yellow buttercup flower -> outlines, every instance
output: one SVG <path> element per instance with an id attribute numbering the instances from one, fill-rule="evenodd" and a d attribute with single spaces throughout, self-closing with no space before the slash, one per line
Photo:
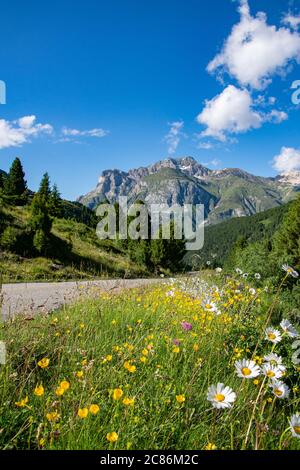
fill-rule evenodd
<path id="1" fill-rule="evenodd" d="M 124 398 L 123 403 L 126 406 L 132 406 L 134 404 L 135 400 L 130 398 Z"/>
<path id="2" fill-rule="evenodd" d="M 173 346 L 173 353 L 179 354 L 178 353 L 180 352 L 180 348 L 177 346 Z"/>
<path id="3" fill-rule="evenodd" d="M 38 362 L 38 366 L 43 369 L 47 368 L 49 366 L 50 360 L 49 358 L 43 358 Z"/>
<path id="4" fill-rule="evenodd" d="M 65 392 L 65 391 L 60 385 L 56 390 L 55 392 L 57 396 L 62 396 Z"/>
<path id="5" fill-rule="evenodd" d="M 41 385 L 37 386 L 36 386 L 34 390 L 34 395 L 35 395 L 39 397 L 43 395 L 44 395 L 44 387 Z"/>
<path id="6" fill-rule="evenodd" d="M 200 351 L 199 350 L 199 345 L 198 344 L 194 344 L 193 346 L 193 350 L 196 352 Z"/>
<path id="7" fill-rule="evenodd" d="M 114 400 L 119 400 L 123 395 L 123 390 L 119 388 L 113 390 L 113 394 L 112 396 Z"/>
<path id="8" fill-rule="evenodd" d="M 217 449 L 216 445 L 212 443 L 208 443 L 205 447 L 205 450 L 210 450 L 208 451 L 215 450 Z"/>
<path id="9" fill-rule="evenodd" d="M 61 382 L 60 387 L 65 391 L 67 391 L 69 389 L 70 385 L 71 384 L 67 381 L 65 380 Z"/>
<path id="10" fill-rule="evenodd" d="M 147 358 L 144 356 L 143 355 L 140 359 L 140 360 L 142 363 L 146 363 L 147 362 Z"/>
<path id="11" fill-rule="evenodd" d="M 106 359 L 108 362 L 112 361 L 113 358 L 112 355 L 108 355 L 107 354 Z"/>
<path id="12" fill-rule="evenodd" d="M 89 410 L 90 413 L 94 415 L 95 415 L 100 411 L 100 407 L 96 404 L 91 404 Z"/>
<path id="13" fill-rule="evenodd" d="M 149 352 L 149 350 L 145 348 L 142 350 L 142 355 L 147 356 L 148 356 Z"/>
<path id="14" fill-rule="evenodd" d="M 113 443 L 117 441 L 119 436 L 118 435 L 116 432 L 111 432 L 109 433 L 108 433 L 106 437 L 109 442 Z"/>
<path id="15" fill-rule="evenodd" d="M 185 400 L 186 400 L 184 395 L 177 395 L 176 397 L 176 401 L 181 404 L 185 402 Z"/>
<path id="16" fill-rule="evenodd" d="M 26 397 L 17 402 L 15 402 L 15 405 L 18 407 L 25 407 L 27 404 L 29 400 L 27 395 Z"/>
<path id="17" fill-rule="evenodd" d="M 82 378 L 84 374 L 84 372 L 82 371 L 78 371 L 77 370 L 76 375 L 78 378 Z"/>
<path id="18" fill-rule="evenodd" d="M 48 413 L 47 412 L 46 417 L 49 422 L 54 422 L 58 420 L 60 416 L 57 411 L 55 411 L 53 412 Z"/>
<path id="19" fill-rule="evenodd" d="M 79 409 L 77 413 L 78 417 L 80 417 L 82 419 L 88 418 L 87 417 L 89 413 L 89 412 L 88 408 L 81 408 L 83 409 Z"/>

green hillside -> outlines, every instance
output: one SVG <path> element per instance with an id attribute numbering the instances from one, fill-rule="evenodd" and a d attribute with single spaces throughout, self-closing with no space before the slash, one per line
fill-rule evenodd
<path id="1" fill-rule="evenodd" d="M 199 252 L 190 252 L 185 255 L 185 263 L 190 267 L 204 267 L 209 260 L 213 265 L 222 266 L 227 259 L 235 245 L 240 240 L 244 240 L 248 243 L 252 243 L 269 239 L 278 229 L 285 215 L 290 207 L 291 203 L 286 204 L 248 217 L 234 218 L 215 225 L 210 225 L 205 227 L 204 248 Z"/>

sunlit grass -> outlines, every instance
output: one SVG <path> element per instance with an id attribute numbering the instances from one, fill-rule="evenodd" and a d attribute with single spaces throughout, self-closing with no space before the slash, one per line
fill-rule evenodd
<path id="1" fill-rule="evenodd" d="M 0 369 L 0 444 L 3 449 L 108 449 L 258 449 L 299 448 L 299 439 L 293 436 L 289 428 L 289 418 L 299 410 L 299 369 L 291 362 L 292 340 L 282 331 L 282 339 L 277 345 L 265 339 L 266 321 L 270 312 L 271 296 L 247 282 L 233 279 L 227 281 L 218 275 L 218 287 L 194 280 L 183 280 L 141 291 L 128 291 L 118 295 L 103 294 L 96 300 L 86 301 L 49 316 L 41 316 L 32 321 L 20 317 L 2 326 L 1 334 L 7 346 L 7 364 Z M 270 387 L 271 379 L 261 374 L 247 379 L 238 377 L 234 363 L 244 358 L 251 359 L 260 367 L 269 352 L 275 352 L 282 356 L 286 369 L 283 379 L 290 389 L 289 398 L 283 399 L 277 398 Z M 229 409 L 215 409 L 207 398 L 208 387 L 223 383 L 234 391 L 236 398 Z"/>

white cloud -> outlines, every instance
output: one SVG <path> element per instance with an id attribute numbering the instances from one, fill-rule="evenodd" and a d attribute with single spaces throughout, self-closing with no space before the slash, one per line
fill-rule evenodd
<path id="1" fill-rule="evenodd" d="M 197 121 L 201 124 L 207 127 L 202 133 L 202 137 L 212 137 L 225 142 L 227 133 L 235 134 L 244 132 L 254 128 L 258 128 L 262 125 L 263 119 L 262 115 L 254 110 L 251 96 L 247 89 L 240 89 L 230 84 L 223 92 L 215 97 L 211 100 L 206 100 L 204 110 L 197 116 Z"/>
<path id="2" fill-rule="evenodd" d="M 300 169 L 300 150 L 290 147 L 282 147 L 280 154 L 274 157 L 273 162 L 273 167 L 278 173 L 283 174 L 289 173 Z"/>
<path id="3" fill-rule="evenodd" d="M 221 162 L 221 160 L 217 159 L 213 159 L 213 160 L 206 162 L 202 163 L 203 166 L 207 167 L 211 166 L 215 167 L 220 166 Z"/>
<path id="4" fill-rule="evenodd" d="M 180 142 L 182 137 L 185 137 L 185 135 L 182 131 L 182 130 L 184 126 L 184 122 L 182 121 L 175 121 L 171 123 L 169 123 L 170 129 L 168 133 L 164 138 L 164 141 L 167 143 L 168 147 L 168 152 L 170 155 L 175 153 Z"/>
<path id="5" fill-rule="evenodd" d="M 30 142 L 32 137 L 37 137 L 42 134 L 51 134 L 53 131 L 53 127 L 49 124 L 44 124 L 36 123 L 36 116 L 32 115 L 33 116 L 25 116 L 15 121 L 8 121 L 4 119 L 0 119 L 0 149 L 12 147 L 17 147 L 22 145 L 22 144 Z"/>
<path id="6" fill-rule="evenodd" d="M 214 148 L 216 146 L 210 142 L 199 142 L 199 145 L 198 143 L 197 148 L 205 150 L 210 150 Z"/>
<path id="7" fill-rule="evenodd" d="M 272 110 L 271 112 L 266 114 L 264 117 L 264 121 L 267 122 L 271 122 L 277 124 L 287 120 L 288 118 L 288 116 L 286 112 L 276 110 Z"/>
<path id="8" fill-rule="evenodd" d="M 109 134 L 109 131 L 105 130 L 101 128 L 95 128 L 90 130 L 86 130 L 82 131 L 77 129 L 72 129 L 64 127 L 62 130 L 62 134 L 65 136 L 74 137 L 95 137 L 100 138 L 104 137 Z"/>
<path id="9" fill-rule="evenodd" d="M 233 77 L 237 79 L 240 85 L 245 86 L 250 86 L 256 89 L 262 89 L 271 82 L 271 76 L 276 73 L 283 73 L 285 67 L 290 64 L 292 60 L 296 60 L 300 63 L 300 34 L 287 27 L 276 28 L 276 26 L 268 25 L 265 13 L 260 12 L 255 17 L 251 16 L 249 5 L 247 0 L 240 0 L 239 10 L 241 17 L 239 23 L 234 26 L 221 51 L 208 65 L 207 70 L 212 73 L 220 69 L 227 72 Z"/>
<path id="10" fill-rule="evenodd" d="M 293 29 L 297 30 L 300 25 L 300 15 L 294 15 L 291 13 L 284 15 L 282 22 L 284 22 L 282 23 L 288 25 Z"/>

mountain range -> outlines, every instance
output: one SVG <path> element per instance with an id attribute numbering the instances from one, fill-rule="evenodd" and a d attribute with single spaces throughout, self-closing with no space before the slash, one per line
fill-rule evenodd
<path id="1" fill-rule="evenodd" d="M 149 166 L 132 169 L 127 172 L 115 169 L 103 171 L 96 188 L 87 194 L 78 198 L 78 201 L 94 210 L 98 204 L 106 200 L 113 203 L 117 201 L 119 196 L 127 196 L 129 203 L 142 199 L 146 204 L 154 204 L 165 203 L 171 206 L 175 204 L 204 204 L 207 222 L 212 224 L 235 217 L 249 216 L 283 204 L 294 198 L 300 188 L 300 171 L 275 177 L 276 178 L 255 176 L 243 170 L 236 168 L 226 168 L 222 170 L 212 170 L 200 164 L 192 157 L 183 157 L 178 159 L 168 158 Z"/>
<path id="2" fill-rule="evenodd" d="M 129 203 L 142 199 L 147 205 L 152 204 L 167 203 L 170 207 L 174 204 L 204 204 L 207 223 L 214 224 L 235 217 L 249 216 L 286 203 L 295 197 L 300 188 L 300 171 L 275 177 L 265 177 L 255 176 L 243 170 L 236 168 L 227 168 L 220 170 L 212 170 L 200 164 L 192 157 L 183 157 L 178 159 L 168 158 L 149 166 L 132 169 L 127 172 L 115 169 L 104 170 L 100 177 L 96 188 L 87 194 L 79 197 L 77 201 L 94 210 L 100 203 L 107 200 L 112 203 L 116 202 L 119 196 L 127 196 Z"/>

